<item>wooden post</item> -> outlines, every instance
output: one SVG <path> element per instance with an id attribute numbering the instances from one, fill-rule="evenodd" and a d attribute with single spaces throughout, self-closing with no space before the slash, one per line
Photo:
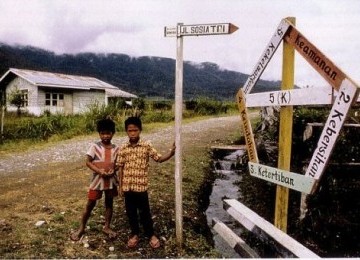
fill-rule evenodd
<path id="1" fill-rule="evenodd" d="M 0 132 L 0 143 L 3 143 L 4 135 L 3 136 L 4 128 L 5 111 L 6 102 L 5 99 L 5 90 L 4 92 L 0 92 L 0 97 L 1 111 L 1 115 Z"/>
<path id="2" fill-rule="evenodd" d="M 176 147 L 175 154 L 175 210 L 176 232 L 176 241 L 179 248 L 181 248 L 183 239 L 182 200 L 182 156 L 181 125 L 182 118 L 183 96 L 183 37 L 177 36 L 176 66 L 175 93 L 175 143 Z M 182 24 L 178 24 L 178 27 Z"/>
<path id="3" fill-rule="evenodd" d="M 293 114 L 293 109 L 292 105 L 287 107 L 281 107 L 280 112 L 279 150 L 278 167 L 279 169 L 290 170 L 292 136 Z M 274 223 L 276 227 L 285 232 L 287 231 L 288 204 L 289 196 L 289 189 L 285 187 L 278 185 L 276 191 L 275 214 L 275 219 Z M 293 46 L 283 41 L 283 50 L 282 83 L 281 89 L 284 90 L 293 89 L 294 83 L 294 58 L 295 52 Z M 294 17 L 287 18 L 294 26 L 296 21 Z"/>

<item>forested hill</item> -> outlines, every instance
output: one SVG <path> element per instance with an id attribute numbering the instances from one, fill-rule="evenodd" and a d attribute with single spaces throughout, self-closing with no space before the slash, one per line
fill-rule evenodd
<path id="1" fill-rule="evenodd" d="M 10 68 L 28 69 L 60 73 L 95 77 L 118 87 L 123 90 L 130 92 L 142 97 L 151 97 L 174 98 L 175 86 L 175 60 L 168 58 L 152 57 L 148 56 L 138 57 L 132 57 L 125 54 L 108 54 L 82 53 L 74 55 L 70 54 L 64 54 L 58 55 L 52 52 L 45 50 L 28 46 L 11 46 L 0 43 L 0 74 L 2 75 Z M 201 63 L 186 62 L 184 64 L 184 99 L 189 99 L 199 97 L 205 97 L 214 98 L 220 100 L 234 100 L 236 94 L 239 88 L 244 84 L 247 79 L 248 75 L 238 72 L 221 69 L 217 64 L 207 62 Z M 268 81 L 259 80 L 253 92 L 267 91 L 279 89 L 280 82 Z"/>

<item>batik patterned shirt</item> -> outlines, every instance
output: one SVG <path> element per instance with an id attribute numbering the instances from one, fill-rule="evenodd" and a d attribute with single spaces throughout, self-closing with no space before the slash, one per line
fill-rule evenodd
<path id="1" fill-rule="evenodd" d="M 100 140 L 99 142 L 93 143 L 87 152 L 87 155 L 93 159 L 92 163 L 96 166 L 101 169 L 105 169 L 105 171 L 114 170 L 115 163 L 115 159 L 118 153 L 119 147 L 114 144 L 109 148 L 105 148 Z M 118 184 L 118 178 L 115 171 L 115 174 L 111 176 L 101 176 L 94 172 L 92 178 L 90 185 L 90 189 L 95 190 L 106 190 L 115 188 Z"/>
<path id="2" fill-rule="evenodd" d="M 149 158 L 151 158 L 155 161 L 157 161 L 161 158 L 161 154 L 155 149 L 149 141 L 144 141 L 140 139 L 136 145 L 132 146 L 129 141 L 121 145 L 118 158 L 117 163 L 120 167 L 123 167 L 122 185 L 122 191 L 127 192 L 125 191 L 145 192 L 148 188 L 148 178 L 149 162 Z"/>

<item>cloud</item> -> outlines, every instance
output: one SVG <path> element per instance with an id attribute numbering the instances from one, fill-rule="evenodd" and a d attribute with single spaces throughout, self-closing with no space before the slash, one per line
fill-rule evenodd
<path id="1" fill-rule="evenodd" d="M 155 56 L 176 58 L 176 38 L 164 38 L 163 31 L 165 26 L 175 26 L 180 22 L 187 24 L 220 23 L 231 22 L 240 28 L 233 35 L 201 37 L 184 37 L 184 59 L 197 62 L 213 62 L 224 68 L 247 73 L 251 72 L 282 18 L 292 16 L 296 17 L 296 27 L 317 47 L 346 73 L 356 79 L 360 77 L 360 70 L 355 54 L 360 47 L 360 37 L 357 31 L 360 26 L 360 2 L 356 0 L 339 1 L 335 0 L 291 0 L 258 1 L 254 0 L 151 0 L 50 0 L 0 0 L 0 9 L 3 13 L 0 17 L 0 41 L 12 44 L 30 45 L 59 53 L 98 52 L 123 53 L 135 56 Z M 297 54 L 296 59 L 296 80 L 305 84 L 315 82 L 324 83 Z M 275 80 L 281 78 L 282 51 L 280 47 L 261 78 Z"/>

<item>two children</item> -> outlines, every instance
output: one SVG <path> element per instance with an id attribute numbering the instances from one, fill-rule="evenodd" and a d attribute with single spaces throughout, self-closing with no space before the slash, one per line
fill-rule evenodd
<path id="1" fill-rule="evenodd" d="M 140 136 L 142 129 L 142 125 L 141 120 L 137 117 L 129 117 L 125 122 L 125 129 L 129 139 L 119 148 L 110 142 L 115 132 L 115 126 L 114 122 L 108 119 L 100 120 L 98 124 L 98 130 L 101 141 L 91 146 L 87 154 L 87 160 L 86 165 L 94 172 L 88 195 L 88 202 L 84 213 L 83 214 L 79 230 L 71 235 L 71 239 L 75 241 L 80 239 L 84 233 L 86 224 L 95 205 L 97 200 L 100 199 L 103 192 L 105 193 L 105 205 L 106 209 L 104 233 L 108 234 L 110 238 L 115 238 L 117 234 L 110 228 L 110 224 L 113 212 L 113 198 L 118 195 L 117 188 L 119 180 L 120 183 L 119 191 L 124 194 L 126 213 L 128 217 L 131 230 L 131 235 L 127 244 L 130 249 L 136 247 L 139 241 L 139 232 L 140 234 L 139 220 L 143 227 L 145 235 L 149 239 L 149 243 L 152 248 L 156 248 L 160 247 L 160 240 L 154 235 L 153 223 L 151 215 L 147 190 L 148 190 L 148 181 L 149 159 L 151 158 L 155 161 L 160 163 L 168 160 L 175 154 L 175 144 L 166 155 L 160 155 L 150 142 L 142 140 Z M 119 169 L 119 178 L 115 173 Z M 117 160 L 114 158 L 118 156 Z"/>

